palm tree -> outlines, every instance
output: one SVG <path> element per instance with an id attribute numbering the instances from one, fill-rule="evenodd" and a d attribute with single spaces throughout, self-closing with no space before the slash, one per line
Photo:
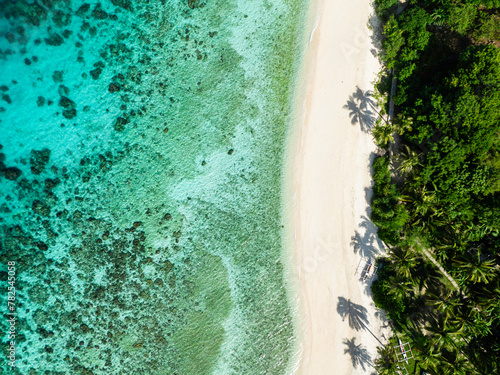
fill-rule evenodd
<path id="1" fill-rule="evenodd" d="M 374 126 L 372 130 L 372 134 L 374 138 L 377 145 L 383 148 L 385 148 L 386 147 L 388 143 L 394 142 L 394 138 L 393 135 L 394 131 L 394 127 L 392 125 L 388 124 L 384 125 L 380 124 L 378 124 Z"/>
<path id="2" fill-rule="evenodd" d="M 436 195 L 435 191 L 430 191 L 423 185 L 412 191 L 412 195 L 405 195 L 400 199 L 404 202 L 408 202 L 411 203 L 414 211 L 415 216 L 424 216 L 429 212 L 431 216 L 439 216 L 443 213 L 438 209 L 438 199 Z"/>
<path id="3" fill-rule="evenodd" d="M 416 255 L 410 248 L 404 249 L 400 247 L 394 247 L 389 250 L 390 255 L 389 259 L 391 268 L 393 268 L 400 277 L 408 279 L 412 278 L 412 272 L 418 263 L 418 259 Z"/>
<path id="4" fill-rule="evenodd" d="M 453 317 L 457 314 L 459 308 L 462 304 L 459 293 L 455 291 L 449 296 L 444 295 L 442 290 L 432 290 L 427 293 L 427 295 L 430 299 L 429 303 L 435 307 L 438 311 L 444 315 L 445 321 Z"/>
<path id="5" fill-rule="evenodd" d="M 431 335 L 432 342 L 436 347 L 439 350 L 445 349 L 451 351 L 458 349 L 457 341 L 460 339 L 462 331 L 461 330 L 444 319 L 431 319 L 426 329 Z"/>
<path id="6" fill-rule="evenodd" d="M 413 128 L 413 124 L 414 120 L 411 116 L 407 117 L 402 114 L 398 114 L 394 120 L 393 119 L 393 123 L 398 134 L 402 135 L 407 131 L 411 131 Z"/>
<path id="7" fill-rule="evenodd" d="M 377 347 L 378 357 L 376 358 L 374 367 L 380 375 L 390 375 L 394 374 L 395 370 L 395 366 L 396 358 L 393 348 L 389 346 L 383 347 Z"/>
<path id="8" fill-rule="evenodd" d="M 481 288 L 475 292 L 478 297 L 478 307 L 485 313 L 493 313 L 493 315 L 500 316 L 500 286 L 498 283 L 494 287 Z"/>
<path id="9" fill-rule="evenodd" d="M 465 356 L 460 353 L 449 353 L 449 352 L 445 354 L 447 355 L 443 355 L 440 362 L 440 367 L 443 374 L 447 373 L 455 375 L 468 375 L 473 373 L 469 362 Z"/>
<path id="10" fill-rule="evenodd" d="M 492 333 L 492 328 L 490 328 L 499 315 L 499 307 L 498 296 L 492 298 L 491 294 L 489 300 L 493 302 L 487 306 L 480 302 L 477 304 L 470 300 L 465 301 L 459 305 L 452 317 L 451 324 L 464 332 L 464 338 L 468 343 L 469 337 L 480 336 L 484 336 Z"/>
<path id="11" fill-rule="evenodd" d="M 401 158 L 399 167 L 397 169 L 402 172 L 407 173 L 407 174 L 411 172 L 415 166 L 420 165 L 421 165 L 420 160 L 421 154 L 418 154 L 414 151 L 407 145 L 404 145 L 406 151 L 401 153 L 402 158 Z"/>
<path id="12" fill-rule="evenodd" d="M 398 300 L 402 300 L 408 295 L 408 291 L 412 289 L 413 286 L 412 283 L 399 277 L 392 276 L 388 278 L 391 287 L 388 292 L 390 295 L 394 296 L 394 298 Z"/>
<path id="13" fill-rule="evenodd" d="M 450 318 L 450 323 L 454 326 L 461 331 L 465 332 L 469 335 L 484 335 L 491 334 L 491 326 L 494 321 L 485 319 L 485 318 L 481 312 L 473 309 L 470 309 L 462 314 L 458 314 L 451 319 Z"/>
<path id="14" fill-rule="evenodd" d="M 441 9 L 437 9 L 431 14 L 431 18 L 432 20 L 434 25 L 439 26 L 443 26 L 445 22 L 445 13 L 444 9 L 443 9 L 439 8 Z"/>
<path id="15" fill-rule="evenodd" d="M 442 356 L 441 352 L 436 350 L 432 345 L 433 344 L 428 344 L 423 352 L 416 352 L 413 354 L 417 354 L 417 359 L 418 357 L 420 367 L 434 374 L 440 374 L 439 370 L 441 365 Z"/>
<path id="16" fill-rule="evenodd" d="M 441 262 L 445 262 L 449 259 L 454 257 L 460 247 L 456 244 L 458 243 L 452 242 L 454 243 L 447 243 L 436 245 L 435 249 L 434 247 L 434 252 L 436 256 Z"/>
<path id="17" fill-rule="evenodd" d="M 417 261 L 418 262 L 412 273 L 413 280 L 418 283 L 419 291 L 425 288 L 429 289 L 430 287 L 442 285 L 440 281 L 442 276 L 437 268 L 430 262 L 426 261 L 422 258 L 418 258 Z"/>
<path id="18" fill-rule="evenodd" d="M 428 320 L 432 313 L 432 308 L 429 304 L 425 294 L 418 293 L 414 296 L 412 296 L 411 300 L 406 305 L 405 313 L 406 321 L 406 329 L 413 334 L 421 338 L 423 334 L 422 332 L 423 324 Z M 413 336 L 414 341 L 418 340 Z"/>
<path id="19" fill-rule="evenodd" d="M 497 277 L 496 266 L 494 260 L 481 260 L 481 252 L 479 248 L 474 255 L 460 258 L 454 262 L 458 268 L 459 276 L 462 280 L 462 283 L 469 281 L 473 283 L 483 283 L 487 284 L 493 280 Z"/>

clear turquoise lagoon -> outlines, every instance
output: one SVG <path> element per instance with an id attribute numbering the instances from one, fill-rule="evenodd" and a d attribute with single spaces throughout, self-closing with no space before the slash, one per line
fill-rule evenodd
<path id="1" fill-rule="evenodd" d="M 281 216 L 282 167 L 294 79 L 297 68 L 306 0 L 0 0 L 0 300 L 3 356 L 7 356 L 7 262 L 16 261 L 16 364 L 12 369 L 2 357 L 0 374 L 286 374 L 293 364 L 296 342 L 293 323 L 293 303 L 288 300 L 283 257 L 283 220 Z"/>

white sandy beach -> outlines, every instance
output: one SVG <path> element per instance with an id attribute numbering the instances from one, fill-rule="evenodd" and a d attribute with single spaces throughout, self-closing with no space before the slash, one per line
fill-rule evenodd
<path id="1" fill-rule="evenodd" d="M 290 231 L 293 243 L 293 276 L 299 287 L 299 300 L 302 352 L 297 374 L 323 375 L 366 374 L 376 373 L 372 365 L 376 355 L 376 346 L 386 342 L 387 333 L 372 301 L 368 284 L 362 282 L 356 273 L 359 263 L 363 264 L 368 257 L 375 257 L 381 246 L 376 237 L 373 226 L 368 218 L 368 199 L 371 193 L 370 163 L 376 149 L 369 131 L 359 123 L 352 124 L 349 110 L 344 107 L 359 87 L 362 91 L 372 90 L 372 83 L 381 67 L 371 52 L 373 48 L 367 23 L 373 10 L 369 0 L 318 0 L 312 11 L 315 23 L 306 55 L 305 66 L 302 74 L 301 107 L 291 145 L 288 196 L 292 202 Z"/>

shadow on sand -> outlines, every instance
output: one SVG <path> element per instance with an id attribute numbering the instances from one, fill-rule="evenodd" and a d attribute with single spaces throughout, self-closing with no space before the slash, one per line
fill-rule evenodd
<path id="1" fill-rule="evenodd" d="M 356 304 L 349 300 L 342 297 L 338 297 L 337 311 L 344 321 L 347 316 L 348 322 L 350 327 L 358 331 L 362 329 L 365 329 L 368 324 L 367 309 L 361 305 Z"/>
<path id="2" fill-rule="evenodd" d="M 372 97 L 372 93 L 370 90 L 364 91 L 360 88 L 356 86 L 356 91 L 348 97 L 349 99 L 343 108 L 348 110 L 352 125 L 359 124 L 362 131 L 368 133 L 375 124 L 376 120 L 376 111 L 374 110 L 376 103 Z"/>
<path id="3" fill-rule="evenodd" d="M 344 350 L 344 354 L 350 354 L 352 364 L 355 369 L 359 366 L 365 371 L 366 369 L 365 365 L 373 366 L 372 363 L 371 357 L 368 352 L 366 348 L 361 344 L 356 344 L 356 338 L 354 337 L 351 339 L 344 339 L 343 342 L 346 347 Z"/>
<path id="4" fill-rule="evenodd" d="M 365 229 L 363 234 L 361 234 L 361 231 L 355 231 L 355 234 L 351 238 L 351 245 L 354 249 L 354 253 L 359 253 L 360 256 L 367 258 L 373 261 L 379 252 L 379 249 L 384 249 L 384 245 L 382 241 L 378 238 L 377 233 L 377 228 L 371 221 L 368 217 L 362 215 L 362 220 L 359 226 Z"/>
<path id="5" fill-rule="evenodd" d="M 376 13 L 372 13 L 368 21 L 371 33 L 370 37 L 372 46 L 373 47 L 370 51 L 374 57 L 378 58 L 379 62 L 381 62 L 380 53 L 382 51 L 383 29 L 383 25 L 380 21 Z"/>
<path id="6" fill-rule="evenodd" d="M 363 305 L 356 304 L 349 300 L 342 297 L 338 297 L 337 311 L 344 321 L 347 316 L 348 320 L 349 326 L 357 331 L 363 329 L 367 331 L 383 346 L 385 346 L 380 339 L 369 329 L 369 323 L 367 315 L 368 311 Z"/>

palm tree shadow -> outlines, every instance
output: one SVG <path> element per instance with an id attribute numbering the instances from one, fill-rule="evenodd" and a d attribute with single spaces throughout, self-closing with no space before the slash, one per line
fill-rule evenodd
<path id="1" fill-rule="evenodd" d="M 384 248 L 382 241 L 378 238 L 377 233 L 377 228 L 366 216 L 362 216 L 362 222 L 358 225 L 362 228 L 364 228 L 364 235 L 359 231 L 355 231 L 355 234 L 351 238 L 351 245 L 354 249 L 354 253 L 359 253 L 363 257 L 373 260 L 378 254 L 380 249 Z"/>
<path id="2" fill-rule="evenodd" d="M 342 107 L 348 110 L 352 125 L 359 124 L 362 131 L 368 133 L 375 123 L 376 117 L 374 109 L 376 105 L 375 101 L 372 98 L 372 93 L 370 90 L 364 91 L 358 87 L 356 87 L 356 91 L 350 95 L 346 105 Z"/>
<path id="3" fill-rule="evenodd" d="M 372 91 L 370 90 L 364 91 L 357 86 L 356 89 L 355 93 L 351 96 L 355 99 L 360 103 L 360 107 L 365 110 L 375 107 L 376 103 L 372 98 Z"/>
<path id="4" fill-rule="evenodd" d="M 379 17 L 375 13 L 370 16 L 368 23 L 370 27 L 371 33 L 370 37 L 371 41 L 372 48 L 370 51 L 374 57 L 377 57 L 380 61 L 380 51 L 382 51 L 383 29 L 383 25 L 380 21 Z"/>
<path id="5" fill-rule="evenodd" d="M 349 300 L 342 297 L 338 297 L 337 311 L 341 316 L 343 320 L 347 317 L 348 321 L 350 327 L 358 331 L 366 328 L 369 322 L 367 315 L 367 309 L 361 305 L 356 304 Z"/>
<path id="6" fill-rule="evenodd" d="M 356 338 L 354 337 L 351 339 L 344 339 L 343 342 L 347 347 L 344 350 L 344 354 L 350 354 L 352 364 L 355 369 L 359 365 L 365 372 L 366 368 L 365 365 L 369 365 L 372 366 L 372 362 L 371 357 L 368 352 L 366 348 L 361 345 L 363 344 L 356 344 Z"/>
<path id="7" fill-rule="evenodd" d="M 365 235 L 361 235 L 357 230 L 351 238 L 351 245 L 354 249 L 354 253 L 359 253 L 362 257 L 367 258 L 371 260 L 375 258 L 376 250 L 371 244 L 372 242 L 372 237 L 369 233 L 365 233 Z"/>

